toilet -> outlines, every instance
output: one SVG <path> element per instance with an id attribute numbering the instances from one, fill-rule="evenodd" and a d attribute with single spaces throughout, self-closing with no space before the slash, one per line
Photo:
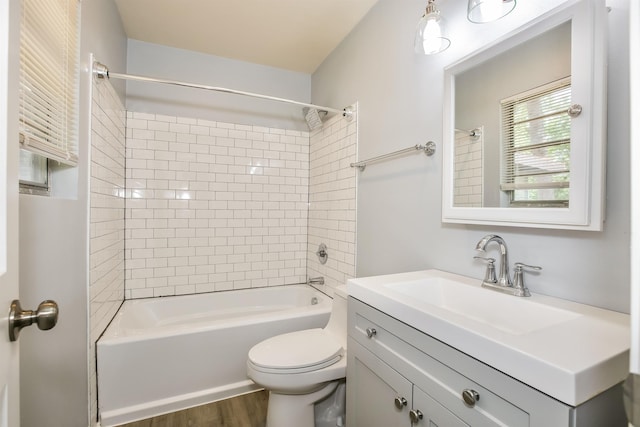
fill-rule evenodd
<path id="1" fill-rule="evenodd" d="M 248 354 L 247 373 L 249 378 L 269 391 L 267 419 L 267 427 L 310 427 L 326 425 L 326 413 L 343 412 L 333 416 L 332 426 L 343 425 L 344 419 L 344 379 L 346 375 L 347 321 L 347 300 L 346 285 L 335 289 L 331 315 L 327 326 L 323 329 L 310 329 L 279 335 L 265 340 L 252 347 Z M 322 411 L 313 410 L 319 401 L 326 409 Z M 334 408 L 326 408 L 326 401 L 335 401 Z M 330 399 L 333 392 L 338 398 Z"/>

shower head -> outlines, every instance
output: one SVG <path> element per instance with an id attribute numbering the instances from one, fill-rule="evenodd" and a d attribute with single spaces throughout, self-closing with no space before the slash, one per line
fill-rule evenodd
<path id="1" fill-rule="evenodd" d="M 308 107 L 303 107 L 303 113 L 308 126 L 311 131 L 321 128 L 323 124 L 321 114 L 323 118 L 328 112 L 322 110 L 318 111 L 317 109 Z"/>

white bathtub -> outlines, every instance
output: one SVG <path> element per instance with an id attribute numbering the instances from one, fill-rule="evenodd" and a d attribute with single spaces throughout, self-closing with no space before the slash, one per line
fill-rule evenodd
<path id="1" fill-rule="evenodd" d="M 142 419 L 226 398 L 259 389 L 246 375 L 246 355 L 252 346 L 268 337 L 297 330 L 322 327 L 326 326 L 331 310 L 331 298 L 307 285 L 291 285 L 274 287 L 126 301 L 97 344 L 98 398 L 101 425 L 105 427 Z"/>

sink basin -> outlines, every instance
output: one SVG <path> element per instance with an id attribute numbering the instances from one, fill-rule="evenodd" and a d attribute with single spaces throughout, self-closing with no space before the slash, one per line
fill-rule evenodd
<path id="1" fill-rule="evenodd" d="M 519 335 L 542 329 L 577 318 L 581 314 L 525 300 L 523 298 L 504 295 L 475 286 L 471 286 L 462 282 L 440 277 L 427 277 L 419 280 L 391 283 L 384 285 L 390 290 L 440 308 L 507 333 Z"/>
<path id="2" fill-rule="evenodd" d="M 516 297 L 481 287 L 481 280 L 436 270 L 426 270 L 397 274 L 350 279 L 347 283 L 348 296 L 355 298 L 544 393 L 572 406 L 577 406 L 624 380 L 628 374 L 630 336 L 628 315 L 534 293 L 529 297 Z"/>

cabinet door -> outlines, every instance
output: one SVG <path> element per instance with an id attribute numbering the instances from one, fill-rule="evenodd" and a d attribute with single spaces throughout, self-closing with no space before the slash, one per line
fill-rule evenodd
<path id="1" fill-rule="evenodd" d="M 347 417 L 347 425 L 355 427 L 410 427 L 409 410 L 412 394 L 412 385 L 409 381 L 351 338 L 350 337 L 348 346 Z"/>
<path id="2" fill-rule="evenodd" d="M 413 426 L 428 427 L 470 427 L 465 423 L 419 388 L 414 385 L 413 392 L 413 405 L 411 411 L 418 412 L 423 416 Z"/>

